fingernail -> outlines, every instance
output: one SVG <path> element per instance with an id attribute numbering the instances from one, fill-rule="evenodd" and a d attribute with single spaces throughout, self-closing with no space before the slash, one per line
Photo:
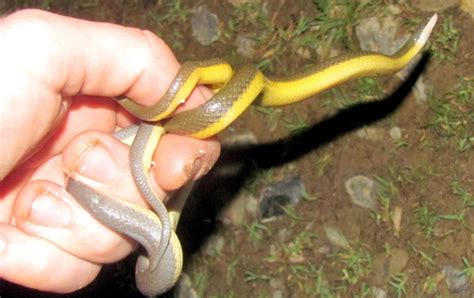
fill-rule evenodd
<path id="1" fill-rule="evenodd" d="M 116 162 L 109 151 L 102 144 L 100 140 L 94 140 L 77 149 L 78 165 L 75 170 L 75 171 L 84 176 L 98 182 L 110 182 L 115 178 L 118 172 L 118 167 Z"/>
<path id="2" fill-rule="evenodd" d="M 197 159 L 194 159 L 191 173 L 189 177 L 190 179 L 197 178 L 197 176 L 200 171 L 202 167 L 202 160 L 199 158 L 195 158 Z"/>
<path id="3" fill-rule="evenodd" d="M 30 213 L 28 217 L 28 221 L 37 225 L 56 228 L 65 227 L 69 225 L 71 221 L 72 215 L 72 211 L 69 205 L 65 202 L 50 192 L 45 190 L 38 194 L 32 203 Z"/>

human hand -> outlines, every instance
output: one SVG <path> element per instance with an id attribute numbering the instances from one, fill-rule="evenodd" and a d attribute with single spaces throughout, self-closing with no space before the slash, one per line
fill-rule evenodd
<path id="1" fill-rule="evenodd" d="M 100 191 L 119 198 L 132 201 L 145 206 L 130 174 L 128 162 L 128 148 L 110 135 L 115 129 L 130 125 L 135 119 L 118 107 L 112 96 L 124 95 L 141 104 L 151 105 L 162 96 L 179 68 L 178 62 L 168 47 L 152 33 L 116 25 L 84 21 L 35 10 L 25 10 L 13 14 L 0 20 L 0 84 L 2 92 L 0 103 L 0 137 L 2 141 L 0 171 L 0 278 L 29 287 L 45 291 L 70 292 L 85 286 L 96 277 L 102 264 L 117 261 L 131 252 L 136 244 L 102 226 L 85 212 L 64 189 L 67 180 L 64 172 L 80 174 L 99 182 Z M 154 155 L 155 166 L 151 173 L 156 191 L 164 201 L 170 193 L 189 181 L 205 174 L 218 158 L 220 147 L 215 140 L 202 141 L 173 135 L 164 135 Z M 183 108 L 200 104 L 210 95 L 207 89 L 198 87 Z"/>

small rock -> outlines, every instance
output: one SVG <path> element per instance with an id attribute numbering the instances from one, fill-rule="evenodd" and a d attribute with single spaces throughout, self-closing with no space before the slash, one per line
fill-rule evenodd
<path id="1" fill-rule="evenodd" d="M 389 134 L 392 139 L 396 140 L 400 140 L 402 137 L 401 129 L 400 128 L 395 126 L 396 127 L 393 127 L 389 130 Z"/>
<path id="2" fill-rule="evenodd" d="M 391 16 L 386 17 L 382 18 L 373 17 L 364 19 L 360 21 L 356 28 L 356 33 L 362 50 L 375 51 L 389 55 L 392 54 L 402 46 L 405 41 L 410 37 L 408 33 L 404 37 L 396 38 L 396 34 L 400 24 Z"/>
<path id="3" fill-rule="evenodd" d="M 208 45 L 219 39 L 220 34 L 219 21 L 217 16 L 209 11 L 205 6 L 201 5 L 193 10 L 191 19 L 192 27 L 192 35 L 203 45 Z"/>
<path id="4" fill-rule="evenodd" d="M 455 268 L 451 266 L 445 266 L 442 270 L 445 280 L 449 290 L 453 293 L 457 293 L 468 290 L 469 282 L 468 278 L 467 278 L 466 274 L 463 274 L 463 271 Z"/>
<path id="5" fill-rule="evenodd" d="M 272 278 L 269 283 L 271 288 L 273 292 L 272 294 L 272 298 L 279 298 L 288 297 L 287 293 L 287 289 L 285 285 L 285 281 L 283 279 L 279 278 Z"/>
<path id="6" fill-rule="evenodd" d="M 209 237 L 206 242 L 203 246 L 202 249 L 202 253 L 205 255 L 213 257 L 218 255 L 221 253 L 224 246 L 224 240 L 223 236 L 222 236 L 215 234 Z"/>
<path id="7" fill-rule="evenodd" d="M 430 12 L 438 12 L 458 7 L 460 4 L 460 0 L 415 0 L 413 4 L 416 7 L 423 11 Z"/>
<path id="8" fill-rule="evenodd" d="M 413 90 L 417 103 L 425 103 L 428 101 L 432 88 L 432 84 L 428 83 L 424 77 L 425 76 L 419 75 L 421 76 L 417 79 Z"/>
<path id="9" fill-rule="evenodd" d="M 350 246 L 349 242 L 342 232 L 337 228 L 325 225 L 324 228 L 325 233 L 330 243 L 336 246 L 347 249 L 351 247 Z"/>
<path id="10" fill-rule="evenodd" d="M 387 292 L 380 288 L 376 287 L 372 287 L 371 290 L 372 293 L 374 298 L 387 298 L 388 296 Z"/>
<path id="11" fill-rule="evenodd" d="M 262 191 L 262 198 L 260 204 L 259 213 L 261 221 L 269 221 L 274 219 L 274 218 L 285 214 L 283 207 L 291 205 L 296 205 L 303 198 L 306 193 L 304 182 L 298 177 L 292 177 L 268 186 Z"/>
<path id="12" fill-rule="evenodd" d="M 409 256 L 408 252 L 406 250 L 399 248 L 392 248 L 390 251 L 390 257 L 389 272 L 390 276 L 392 276 L 403 271 L 407 265 L 408 264 Z"/>
<path id="13" fill-rule="evenodd" d="M 289 262 L 292 264 L 301 264 L 305 262 L 305 259 L 302 253 L 292 253 L 289 257 Z"/>
<path id="14" fill-rule="evenodd" d="M 249 130 L 244 131 L 246 132 L 240 133 L 234 133 L 227 137 L 226 137 L 222 140 L 222 144 L 226 145 L 241 146 L 256 144 L 259 143 L 255 134 Z"/>
<path id="15" fill-rule="evenodd" d="M 398 15 L 401 14 L 402 10 L 402 9 L 399 5 L 393 4 L 389 4 L 387 7 L 388 11 L 392 14 L 394 15 Z"/>
<path id="16" fill-rule="evenodd" d="M 243 57 L 247 58 L 251 58 L 255 56 L 256 50 L 256 43 L 257 45 L 255 38 L 254 38 L 247 36 L 238 35 L 235 42 L 236 49 L 238 54 L 239 54 Z"/>
<path id="17" fill-rule="evenodd" d="M 373 141 L 379 141 L 383 139 L 383 130 L 378 128 L 362 128 L 357 131 L 357 136 L 358 136 L 365 139 Z"/>
<path id="18" fill-rule="evenodd" d="M 371 283 L 376 286 L 381 286 L 385 285 L 390 281 L 391 277 L 403 271 L 406 267 L 408 263 L 409 257 L 408 253 L 406 250 L 398 248 L 392 248 L 389 256 L 385 253 L 381 253 L 376 255 L 372 264 L 372 270 L 371 274 L 372 278 Z"/>
<path id="19" fill-rule="evenodd" d="M 345 188 L 351 199 L 354 204 L 363 208 L 374 210 L 377 208 L 376 191 L 376 185 L 375 181 L 368 177 L 361 175 L 350 177 L 345 183 Z"/>
<path id="20" fill-rule="evenodd" d="M 193 284 L 189 276 L 185 273 L 181 273 L 180 277 L 176 285 L 173 290 L 173 297 L 176 298 L 198 298 L 198 296 L 197 291 L 193 288 Z"/>
<path id="21" fill-rule="evenodd" d="M 255 218 L 257 217 L 258 207 L 258 200 L 253 196 L 249 196 L 247 202 L 245 206 L 245 209 L 247 213 L 251 218 Z"/>
<path id="22" fill-rule="evenodd" d="M 285 289 L 285 285 L 284 281 L 278 278 L 272 278 L 270 281 L 270 287 L 275 290 L 280 290 Z"/>
<path id="23" fill-rule="evenodd" d="M 292 239 L 292 233 L 289 229 L 285 228 L 281 228 L 277 233 L 277 238 L 279 242 L 280 243 L 284 243 Z"/>
<path id="24" fill-rule="evenodd" d="M 319 247 L 316 251 L 321 254 L 324 255 L 326 255 L 330 253 L 331 252 L 331 248 L 327 245 L 322 245 L 324 246 Z"/>
<path id="25" fill-rule="evenodd" d="M 263 200 L 260 205 L 260 216 L 262 220 L 273 220 L 275 217 L 284 215 L 285 213 L 282 207 L 290 205 L 292 199 L 287 195 L 278 195 L 270 197 Z"/>
<path id="26" fill-rule="evenodd" d="M 375 286 L 382 286 L 387 284 L 390 280 L 390 276 L 389 271 L 390 261 L 388 257 L 385 253 L 380 253 L 375 256 L 372 264 L 371 279 L 371 283 Z"/>
<path id="27" fill-rule="evenodd" d="M 256 213 L 255 208 L 251 206 L 257 204 L 257 199 L 253 196 L 245 192 L 241 192 L 236 199 L 232 200 L 222 211 L 219 216 L 222 222 L 227 225 L 239 226 L 243 223 L 245 219 L 245 215 L 249 212 L 248 214 L 254 217 Z"/>

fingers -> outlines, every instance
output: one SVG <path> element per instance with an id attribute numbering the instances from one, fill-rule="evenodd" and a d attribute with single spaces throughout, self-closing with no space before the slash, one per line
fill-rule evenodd
<path id="1" fill-rule="evenodd" d="M 2 45 L 0 55 L 2 90 L 2 100 L 0 104 L 0 136 L 4 144 L 0 148 L 2 159 L 0 166 L 0 181 L 50 132 L 58 118 L 63 114 L 65 107 L 62 97 L 79 94 L 102 96 L 116 96 L 124 94 L 141 104 L 150 104 L 156 102 L 163 94 L 178 70 L 179 64 L 170 50 L 159 38 L 149 32 L 111 24 L 84 21 L 37 10 L 20 11 L 0 20 L 0 41 Z"/>
<path id="2" fill-rule="evenodd" d="M 90 283 L 97 275 L 100 269 L 99 265 L 84 260 L 67 253 L 51 242 L 37 237 L 26 234 L 15 227 L 5 224 L 0 224 L 0 279 L 4 279 L 24 286 L 45 291 L 49 291 L 62 293 L 71 292 L 81 288 Z"/>
<path id="3" fill-rule="evenodd" d="M 153 177 L 162 188 L 169 191 L 178 189 L 191 180 L 197 180 L 208 172 L 216 162 L 220 152 L 220 145 L 215 139 L 203 140 L 198 140 L 176 135 L 167 134 L 163 136 L 154 155 L 155 167 L 153 167 Z"/>
<path id="4" fill-rule="evenodd" d="M 4 225 L 0 227 L 1 239 L 7 238 L 6 245 L 7 249 L 0 250 L 0 277 L 34 288 L 59 292 L 71 291 L 90 282 L 96 275 L 99 269 L 99 264 L 113 262 L 124 257 L 135 248 L 135 244 L 128 239 L 102 226 L 77 204 L 72 196 L 64 190 L 64 176 L 60 176 L 64 167 L 68 173 L 76 173 L 80 179 L 88 182 L 98 191 L 116 198 L 130 201 L 145 206 L 131 176 L 128 161 L 128 147 L 109 135 L 101 132 L 86 132 L 75 138 L 66 148 L 62 157 L 55 158 L 41 166 L 31 178 L 33 181 L 27 184 L 17 197 L 14 208 L 15 227 Z M 207 153 L 215 151 L 207 148 L 219 145 L 211 141 L 198 141 L 175 136 L 166 136 L 159 145 L 164 154 L 171 154 L 176 142 L 189 150 L 173 160 L 179 165 L 191 164 L 197 157 L 203 161 L 201 166 L 197 167 L 195 173 L 181 172 L 170 162 L 160 162 L 160 169 L 153 173 L 158 177 L 171 177 L 169 181 L 180 180 L 171 176 L 182 176 L 189 180 L 195 178 L 207 170 L 206 163 L 211 163 L 216 157 Z M 59 265 L 65 279 L 51 279 L 44 274 L 48 270 L 53 270 Z M 28 261 L 24 256 L 32 253 L 25 251 L 28 247 L 39 250 L 38 256 L 41 260 Z M 23 268 L 30 266 L 28 275 L 17 277 L 18 272 L 10 267 Z M 155 190 L 161 199 L 166 199 L 167 193 L 158 186 Z M 23 241 L 26 245 L 21 249 L 16 249 Z M 76 277 L 67 280 L 72 274 Z M 43 179 L 47 177 L 49 181 Z"/>
<path id="5" fill-rule="evenodd" d="M 60 173 L 63 168 L 77 180 L 83 181 L 97 191 L 110 197 L 133 202 L 144 206 L 148 206 L 142 199 L 131 175 L 128 154 L 130 148 L 107 134 L 99 132 L 87 132 L 76 137 L 66 148 L 62 157 L 62 166 L 58 165 L 55 171 L 50 164 L 47 171 L 37 170 L 45 174 L 32 177 L 36 180 L 25 186 L 17 198 L 15 205 L 14 212 L 16 223 L 19 227 L 28 233 L 51 241 L 70 253 L 90 261 L 102 263 L 112 262 L 124 257 L 134 248 L 134 244 L 124 237 L 109 230 L 90 217 L 60 185 L 65 183 L 58 177 L 54 178 L 52 172 Z M 180 187 L 179 183 L 172 181 L 180 181 L 184 183 L 196 178 L 208 170 L 208 166 L 216 157 L 208 153 L 216 151 L 206 148 L 218 146 L 217 142 L 205 141 L 200 141 L 174 136 L 167 136 L 162 141 L 159 146 L 165 155 L 176 154 L 176 147 L 183 148 L 189 148 L 181 154 L 174 155 L 173 162 L 165 160 L 155 167 L 154 176 L 159 177 L 158 182 L 168 179 L 173 182 L 172 186 Z M 155 192 L 161 200 L 165 200 L 168 193 L 157 185 Z M 195 165 L 194 172 L 187 170 L 185 165 Z M 51 182 L 40 180 L 47 175 Z M 180 146 L 176 146 L 177 141 Z"/>

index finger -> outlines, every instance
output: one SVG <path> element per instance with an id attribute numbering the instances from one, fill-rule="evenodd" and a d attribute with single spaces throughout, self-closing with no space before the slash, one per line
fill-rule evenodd
<path id="1" fill-rule="evenodd" d="M 0 148 L 0 155 L 3 159 L 0 169 L 0 180 L 50 131 L 61 111 L 62 96 L 81 94 L 105 96 L 115 96 L 123 94 L 141 104 L 149 105 L 155 102 L 163 95 L 179 68 L 179 64 L 171 51 L 164 42 L 151 32 L 105 23 L 85 21 L 37 10 L 25 10 L 14 13 L 0 21 L 0 62 L 2 66 L 0 77 L 2 96 L 0 103 L 0 137 L 4 143 Z"/>

